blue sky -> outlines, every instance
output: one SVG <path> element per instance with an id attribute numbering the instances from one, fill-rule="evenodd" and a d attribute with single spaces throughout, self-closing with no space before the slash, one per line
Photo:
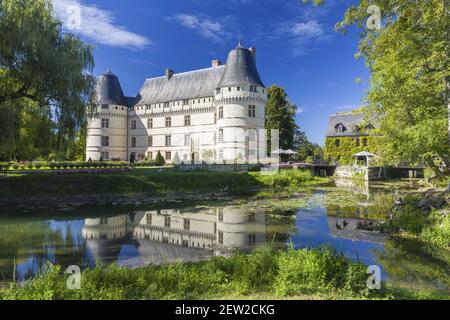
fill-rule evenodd
<path id="1" fill-rule="evenodd" d="M 327 4 L 318 8 L 303 4 L 301 0 L 143 0 L 126 1 L 122 0 L 53 0 L 55 13 L 63 22 L 65 28 L 80 35 L 82 39 L 95 46 L 95 75 L 100 74 L 109 67 L 119 76 L 125 95 L 135 96 L 146 78 L 162 75 L 166 66 L 180 72 L 209 67 L 212 59 L 219 59 L 225 63 L 228 52 L 241 40 L 244 46 L 257 48 L 257 63 L 260 74 L 266 86 L 276 84 L 285 88 L 291 100 L 298 105 L 297 123 L 313 142 L 323 144 L 328 114 L 350 110 L 362 104 L 368 76 L 363 61 L 356 61 L 353 55 L 357 52 L 358 39 L 357 30 L 352 30 L 345 36 L 334 31 L 334 24 L 342 18 L 346 8 L 356 1 L 346 0 L 328 0 Z M 357 77 L 364 79 L 362 84 L 354 83 Z"/>

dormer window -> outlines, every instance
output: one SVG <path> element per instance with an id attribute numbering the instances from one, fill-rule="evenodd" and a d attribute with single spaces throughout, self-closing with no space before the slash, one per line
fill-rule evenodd
<path id="1" fill-rule="evenodd" d="M 348 130 L 347 129 L 342 123 L 341 123 L 337 123 L 339 124 L 336 124 L 335 128 L 335 132 L 338 133 L 343 133 Z"/>
<path id="2" fill-rule="evenodd" d="M 255 85 L 251 85 L 250 88 L 250 92 L 257 92 L 257 86 Z"/>
<path id="3" fill-rule="evenodd" d="M 217 88 L 216 90 L 216 94 L 220 94 L 220 88 Z"/>

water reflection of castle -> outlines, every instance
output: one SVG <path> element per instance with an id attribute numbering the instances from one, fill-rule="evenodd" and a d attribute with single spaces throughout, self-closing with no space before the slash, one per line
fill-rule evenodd
<path id="1" fill-rule="evenodd" d="M 248 208 L 230 207 L 218 207 L 205 209 L 194 209 L 187 212 L 183 210 L 158 210 L 132 213 L 132 214 L 92 219 L 86 219 L 82 232 L 83 237 L 92 254 L 94 259 L 104 264 L 108 264 L 116 261 L 124 245 L 132 245 L 137 249 L 141 263 L 148 264 L 154 264 L 169 263 L 177 261 L 195 261 L 215 255 L 226 254 L 235 249 L 245 252 L 250 252 L 253 248 L 266 242 L 266 224 L 264 212 L 249 213 Z"/>

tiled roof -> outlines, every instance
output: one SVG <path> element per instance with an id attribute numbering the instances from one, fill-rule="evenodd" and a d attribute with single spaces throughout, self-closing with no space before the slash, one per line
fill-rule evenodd
<path id="1" fill-rule="evenodd" d="M 368 114 L 360 112 L 362 113 L 339 113 L 330 115 L 328 121 L 328 125 L 326 133 L 326 136 L 348 136 L 361 135 L 358 126 L 363 123 L 369 123 L 376 128 L 377 124 L 376 115 L 369 116 Z M 343 132 L 336 132 L 336 126 L 341 124 L 347 129 Z"/>
<path id="2" fill-rule="evenodd" d="M 139 105 L 166 102 L 194 98 L 206 97 L 214 95 L 214 91 L 221 78 L 224 67 L 222 66 L 219 66 L 210 68 L 187 72 L 181 73 L 174 73 L 169 79 L 165 76 L 147 79 L 140 90 L 136 104 Z"/>
<path id="3" fill-rule="evenodd" d="M 249 49 L 239 46 L 231 51 L 228 56 L 225 69 L 223 73 L 219 84 L 217 85 L 220 87 L 232 86 L 245 85 L 256 85 L 264 87 L 264 85 L 261 80 L 256 67 L 256 61 L 254 53 Z"/>
<path id="4" fill-rule="evenodd" d="M 111 104 L 123 106 L 129 106 L 124 96 L 118 77 L 108 70 L 108 71 L 100 76 L 97 82 L 96 90 L 98 102 L 101 104 Z"/>

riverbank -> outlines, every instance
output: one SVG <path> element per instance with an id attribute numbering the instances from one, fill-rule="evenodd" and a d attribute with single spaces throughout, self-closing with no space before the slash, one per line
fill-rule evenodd
<path id="1" fill-rule="evenodd" d="M 187 172 L 170 169 L 162 170 L 158 169 L 135 169 L 129 172 L 111 173 L 94 175 L 86 174 L 66 175 L 45 174 L 19 175 L 0 178 L 0 203 L 3 208 L 19 206 L 24 207 L 40 207 L 44 208 L 51 204 L 65 208 L 70 207 L 94 204 L 128 204 L 133 205 L 152 204 L 164 201 L 170 201 L 174 202 L 187 200 L 218 199 L 228 196 L 248 196 L 265 189 L 289 189 L 321 184 L 330 181 L 325 178 L 314 177 L 309 171 L 289 170 L 282 171 L 272 176 L 263 175 L 258 172 L 230 173 L 203 171 Z"/>
<path id="2" fill-rule="evenodd" d="M 367 267 L 342 256 L 332 249 L 309 249 L 277 251 L 268 247 L 264 247 L 251 254 L 236 254 L 230 257 L 215 257 L 207 261 L 158 266 L 151 266 L 133 269 L 123 268 L 114 265 L 107 268 L 98 267 L 82 272 L 80 290 L 69 290 L 66 285 L 68 277 L 58 266 L 47 265 L 47 271 L 22 285 L 11 284 L 0 289 L 0 299 L 51 299 L 55 300 L 86 299 L 90 300 L 109 299 L 127 300 L 132 299 L 217 299 L 230 298 L 237 299 L 251 297 L 269 299 L 307 298 L 312 299 L 390 299 L 449 298 L 436 293 L 421 294 L 421 293 L 397 289 L 382 283 L 381 290 L 370 290 L 367 286 Z"/>
<path id="3" fill-rule="evenodd" d="M 443 247 L 450 251 L 450 205 L 446 203 L 450 200 L 450 194 L 447 194 L 446 200 L 442 202 L 440 206 L 424 207 L 420 205 L 423 201 L 418 199 L 410 199 L 398 207 L 392 214 L 392 218 L 385 224 L 381 226 L 380 230 L 392 234 L 415 238 L 427 244 Z"/>

